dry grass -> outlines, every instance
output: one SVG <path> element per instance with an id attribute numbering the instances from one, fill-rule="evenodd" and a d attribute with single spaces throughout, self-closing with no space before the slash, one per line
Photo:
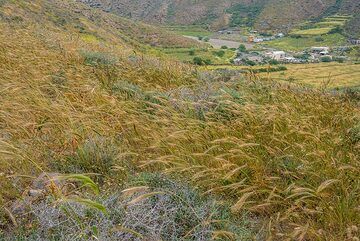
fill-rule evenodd
<path id="1" fill-rule="evenodd" d="M 286 81 L 291 81 L 304 84 L 315 87 L 321 87 L 324 83 L 329 82 L 328 87 L 332 88 L 339 87 L 339 88 L 346 87 L 356 87 L 360 85 L 360 67 L 358 64 L 350 63 L 321 63 L 317 64 L 296 64 L 286 65 L 288 70 L 281 72 L 271 73 L 270 75 L 272 79 Z M 264 76 L 268 74 L 260 74 Z"/>
<path id="2" fill-rule="evenodd" d="M 66 31 L 40 30 L 34 26 L 10 26 L 2 23 L 0 35 L 0 174 L 2 205 L 6 207 L 20 192 L 28 179 L 19 175 L 36 176 L 42 170 L 64 172 L 74 158 L 82 161 L 81 172 L 101 172 L 103 189 L 121 184 L 118 177 L 141 170 L 152 171 L 159 170 L 189 179 L 204 192 L 219 195 L 224 201 L 233 204 L 233 213 L 249 211 L 263 222 L 262 232 L 276 240 L 350 240 L 357 235 L 354 230 L 349 234 L 348 230 L 359 224 L 360 167 L 359 152 L 360 148 L 359 129 L 360 117 L 358 104 L 345 96 L 332 95 L 314 90 L 267 81 L 259 81 L 253 76 L 224 78 L 224 74 L 208 73 L 200 74 L 190 67 L 174 62 L 164 62 L 138 55 L 130 56 L 111 46 L 74 40 Z M 111 145 L 111 170 L 100 160 L 109 160 L 107 155 L 96 155 L 95 159 L 79 154 L 88 149 L 87 142 L 100 139 Z"/>

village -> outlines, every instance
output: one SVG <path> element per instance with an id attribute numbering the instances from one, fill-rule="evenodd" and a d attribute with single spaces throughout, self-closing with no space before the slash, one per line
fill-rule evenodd
<path id="1" fill-rule="evenodd" d="M 360 45 L 360 40 L 354 39 L 348 39 L 348 45 L 332 47 L 326 46 L 313 46 L 301 51 L 285 51 L 285 50 L 268 47 L 263 43 L 286 37 L 286 34 L 280 32 L 273 35 L 267 34 L 259 34 L 254 30 L 249 32 L 249 36 L 242 36 L 242 42 L 236 52 L 236 56 L 232 61 L 233 64 L 238 65 L 258 65 L 270 63 L 275 64 L 292 64 L 315 63 L 336 61 L 341 63 L 349 60 L 347 53 L 351 50 L 351 46 Z M 217 32 L 218 36 L 224 35 L 226 36 L 237 35 L 241 34 L 236 30 L 222 30 Z"/>
<path id="2" fill-rule="evenodd" d="M 319 46 L 321 47 L 312 47 L 307 50 L 299 52 L 289 52 L 281 50 L 277 50 L 268 48 L 264 48 L 259 50 L 248 50 L 244 51 L 238 50 L 236 56 L 236 58 L 232 61 L 236 65 L 254 65 L 270 63 L 281 63 L 294 64 L 311 63 L 330 62 L 332 61 L 343 62 L 347 60 L 346 51 L 350 48 L 346 46 L 333 48 Z"/>

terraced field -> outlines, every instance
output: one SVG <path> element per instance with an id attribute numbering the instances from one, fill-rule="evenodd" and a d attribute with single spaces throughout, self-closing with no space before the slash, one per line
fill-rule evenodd
<path id="1" fill-rule="evenodd" d="M 338 33 L 334 34 L 329 34 L 321 36 L 322 40 L 320 42 L 317 40 L 318 36 L 315 36 L 317 35 L 302 38 L 284 37 L 286 38 L 279 39 L 272 41 L 267 42 L 264 44 L 265 46 L 288 51 L 301 51 L 310 48 L 310 47 L 322 45 L 323 46 L 341 46 L 345 44 L 346 44 L 346 38 L 342 35 Z"/>
<path id="2" fill-rule="evenodd" d="M 346 44 L 346 37 L 342 33 L 341 29 L 352 16 L 348 16 L 335 15 L 330 17 L 325 18 L 318 22 L 306 22 L 293 29 L 290 33 L 289 36 L 281 39 L 277 39 L 273 41 L 266 42 L 265 46 L 291 51 L 300 51 L 310 47 L 319 45 L 326 46 L 340 46 Z"/>
<path id="3" fill-rule="evenodd" d="M 351 63 L 317 63 L 315 64 L 291 64 L 283 65 L 288 69 L 284 71 L 274 72 L 269 73 L 263 72 L 255 75 L 261 78 L 268 78 L 274 80 L 290 82 L 301 84 L 303 84 L 314 87 L 340 88 L 355 87 L 360 87 L 360 64 Z M 269 66 L 256 66 L 252 67 L 246 66 L 208 66 L 202 68 L 204 69 L 213 70 L 225 68 L 231 70 L 255 70 L 267 68 Z"/>
<path id="4" fill-rule="evenodd" d="M 288 70 L 281 72 L 276 72 L 270 73 L 271 78 L 276 80 L 296 82 L 312 86 L 319 87 L 326 85 L 331 88 L 354 87 L 360 87 L 360 65 L 356 64 L 344 63 L 322 63 L 318 64 L 310 64 L 290 65 L 286 65 Z M 263 76 L 267 75 L 267 73 L 260 74 Z"/>
<path id="5" fill-rule="evenodd" d="M 220 49 L 202 48 L 163 48 L 165 49 L 160 49 L 160 52 L 173 59 L 176 59 L 183 62 L 187 62 L 192 63 L 194 58 L 198 57 L 206 61 L 210 61 L 212 65 L 213 64 L 219 64 L 221 65 L 226 64 L 230 64 L 230 60 L 234 57 L 235 53 L 235 52 L 229 49 L 219 50 Z M 224 53 L 219 53 L 222 52 Z"/>

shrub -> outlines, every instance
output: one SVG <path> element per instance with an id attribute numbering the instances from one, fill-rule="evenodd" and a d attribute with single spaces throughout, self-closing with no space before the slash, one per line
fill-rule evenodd
<path id="1" fill-rule="evenodd" d="M 323 38 L 319 36 L 320 37 L 316 37 L 315 40 L 317 42 L 323 42 L 324 40 L 324 38 Z"/>
<path id="2" fill-rule="evenodd" d="M 113 190 L 110 194 L 99 197 L 89 196 L 105 207 L 108 214 L 102 213 L 88 205 L 81 203 L 63 201 L 61 205 L 51 198 L 46 198 L 33 203 L 26 203 L 33 218 L 29 223 L 35 224 L 32 232 L 16 235 L 15 240 L 57 240 L 61 241 L 70 240 L 103 240 L 107 241 L 114 240 L 167 240 L 171 241 L 182 240 L 211 240 L 218 232 L 225 232 L 235 240 L 249 240 L 252 234 L 250 229 L 246 227 L 248 223 L 244 217 L 235 218 L 232 214 L 229 206 L 217 203 L 217 200 L 211 197 L 204 197 L 199 193 L 186 184 L 180 183 L 156 173 L 152 174 L 144 173 L 130 179 L 127 189 L 119 190 Z M 22 219 L 22 226 L 27 226 L 26 219 Z"/>
<path id="3" fill-rule="evenodd" d="M 292 38 L 299 39 L 303 37 L 302 35 L 297 34 L 293 34 L 289 36 Z"/>
<path id="4" fill-rule="evenodd" d="M 198 65 L 202 65 L 203 63 L 203 61 L 201 57 L 194 57 L 193 62 L 193 64 Z"/>
<path id="5" fill-rule="evenodd" d="M 332 60 L 333 59 L 329 56 L 324 56 L 320 58 L 321 62 L 331 62 Z"/>
<path id="6" fill-rule="evenodd" d="M 267 62 L 271 65 L 278 65 L 279 63 L 280 62 L 274 59 L 271 59 Z"/>
<path id="7" fill-rule="evenodd" d="M 285 66 L 279 66 L 277 69 L 277 71 L 283 71 L 287 70 L 287 67 Z"/>
<path id="8" fill-rule="evenodd" d="M 199 41 L 203 40 L 203 37 L 202 36 L 198 36 L 198 40 L 201 40 Z"/>
<path id="9" fill-rule="evenodd" d="M 251 66 L 255 66 L 256 64 L 257 63 L 248 59 L 247 58 L 244 62 L 245 64 Z"/>
<path id="10" fill-rule="evenodd" d="M 285 66 L 278 66 L 280 67 L 272 68 L 274 67 L 266 68 L 261 68 L 253 70 L 251 71 L 255 73 L 270 72 L 276 72 L 283 71 L 287 70 L 287 67 Z"/>
<path id="11" fill-rule="evenodd" d="M 343 31 L 343 30 L 340 26 L 336 26 L 336 27 L 330 30 L 329 33 L 329 34 L 333 34 L 340 33 L 340 35 Z"/>
<path id="12" fill-rule="evenodd" d="M 221 50 L 217 51 L 215 51 L 214 54 L 215 55 L 219 57 L 224 57 L 225 53 L 225 51 Z"/>
<path id="13" fill-rule="evenodd" d="M 117 163 L 117 159 L 118 151 L 113 142 L 103 137 L 96 137 L 90 138 L 82 144 L 77 147 L 76 152 L 66 157 L 62 160 L 53 163 L 56 169 L 63 173 L 96 173 L 101 175 L 97 177 L 97 180 L 102 182 L 104 179 L 104 177 L 109 175 L 113 166 Z"/>
<path id="14" fill-rule="evenodd" d="M 246 52 L 247 50 L 245 45 L 243 44 L 241 44 L 238 49 L 240 52 Z"/>
<path id="15" fill-rule="evenodd" d="M 205 65 L 211 65 L 212 63 L 213 62 L 209 59 L 206 59 L 203 61 Z"/>
<path id="16" fill-rule="evenodd" d="M 208 37 L 204 37 L 206 38 L 203 38 L 204 43 L 205 42 L 209 42 L 210 38 Z"/>
<path id="17" fill-rule="evenodd" d="M 343 57 L 335 57 L 334 56 L 333 61 L 335 61 L 339 63 L 344 63 L 346 59 Z"/>
<path id="18" fill-rule="evenodd" d="M 224 45 L 225 46 L 221 46 L 221 49 L 228 49 L 228 47 Z"/>
<path id="19" fill-rule="evenodd" d="M 195 54 L 195 50 L 193 49 L 192 48 L 189 52 L 190 57 L 191 56 L 194 56 Z"/>

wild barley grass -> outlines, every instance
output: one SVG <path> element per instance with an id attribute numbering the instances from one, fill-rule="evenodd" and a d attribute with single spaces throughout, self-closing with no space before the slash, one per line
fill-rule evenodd
<path id="1" fill-rule="evenodd" d="M 142 240 L 146 239 L 153 240 L 209 240 L 216 235 L 220 241 L 227 235 L 234 239 L 239 240 L 250 239 L 251 232 L 249 228 L 250 222 L 246 216 L 239 218 L 232 217 L 228 205 L 220 204 L 213 197 L 202 197 L 198 192 L 187 185 L 171 179 L 163 175 L 143 173 L 139 175 L 131 177 L 128 184 L 128 188 L 121 191 L 113 189 L 110 194 L 99 197 L 92 196 L 91 199 L 95 199 L 106 207 L 106 213 L 77 202 L 62 201 L 56 200 L 50 194 L 44 198 L 37 201 L 22 203 L 24 211 L 17 215 L 25 223 L 21 225 L 31 227 L 26 230 L 17 230 L 14 235 L 4 234 L 4 240 L 20 240 L 24 238 L 28 240 Z M 142 187 L 137 187 L 132 185 L 147 185 Z"/>
<path id="2" fill-rule="evenodd" d="M 46 30 L 40 29 L 35 22 L 27 25 L 1 24 L 0 39 L 0 164 L 1 206 L 9 207 L 13 199 L 20 196 L 25 187 L 32 179 L 44 171 L 73 172 L 99 172 L 105 190 L 121 184 L 130 175 L 141 171 L 170 173 L 189 180 L 206 194 L 216 195 L 224 201 L 232 204 L 232 211 L 238 215 L 248 211 L 262 222 L 263 227 L 258 227 L 258 231 L 275 240 L 346 240 L 356 236 L 360 218 L 359 207 L 360 183 L 359 102 L 355 99 L 321 90 L 311 89 L 296 85 L 281 84 L 267 79 L 262 81 L 252 74 L 241 76 L 228 73 L 199 73 L 191 67 L 175 62 L 162 61 L 152 57 L 126 53 L 110 44 L 117 42 L 108 35 L 102 35 L 104 39 L 111 39 L 107 44 L 87 43 L 75 37 L 71 29 L 61 30 L 48 23 Z M 116 57 L 117 61 L 108 65 L 89 65 L 81 51 Z M 4 213 L 0 220 L 8 220 L 9 216 Z M 2 227 L 12 225 L 1 222 Z"/>

